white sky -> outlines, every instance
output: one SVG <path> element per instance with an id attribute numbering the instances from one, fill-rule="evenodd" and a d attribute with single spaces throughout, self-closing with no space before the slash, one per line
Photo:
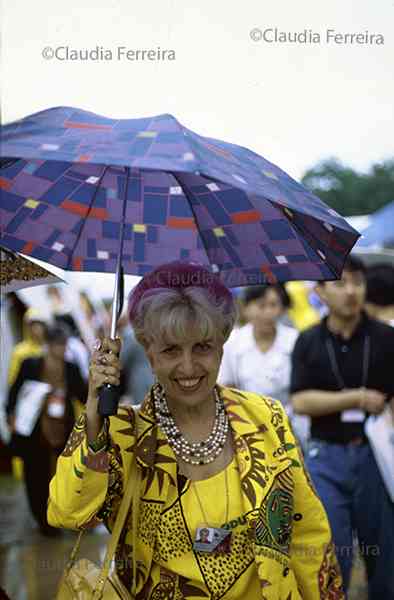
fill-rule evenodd
<path id="1" fill-rule="evenodd" d="M 2 39 L 2 87 L 1 100 L 3 121 L 7 122 L 51 106 L 70 105 L 108 116 L 129 118 L 169 112 L 196 132 L 247 146 L 280 166 L 297 179 L 320 159 L 334 155 L 354 167 L 365 171 L 372 163 L 394 155 L 393 126 L 394 80 L 393 76 L 394 38 L 394 0 L 323 0 L 250 0 L 242 2 L 227 0 L 167 0 L 138 2 L 130 0 L 3 0 Z M 166 62 L 135 62 L 121 61 L 95 62 L 44 60 L 41 54 L 43 47 L 67 46 L 78 49 L 101 47 L 113 50 L 122 45 L 131 48 L 173 48 L 177 60 Z M 321 34 L 322 44 L 273 44 L 251 41 L 250 29 L 269 27 L 285 31 L 311 30 Z M 325 33 L 328 28 L 341 32 L 383 33 L 385 45 L 338 45 L 325 43 Z"/>
<path id="2" fill-rule="evenodd" d="M 329 0 L 270 0 L 251 0 L 240 2 L 229 0 L 145 0 L 141 2 L 130 0 L 2 0 L 2 77 L 1 106 L 3 123 L 52 106 L 69 105 L 111 117 L 132 118 L 170 112 L 181 122 L 198 133 L 246 146 L 275 163 L 297 179 L 318 160 L 333 156 L 358 169 L 365 170 L 374 162 L 394 156 L 393 115 L 394 0 Z M 47 47 L 67 46 L 71 49 L 102 47 L 116 53 L 117 47 L 174 49 L 176 61 L 147 62 L 109 61 L 98 62 L 45 60 L 41 51 Z M 321 44 L 277 44 L 251 40 L 250 30 L 276 27 L 281 31 L 301 32 L 305 29 L 321 34 Z M 326 44 L 326 29 L 334 29 L 339 33 L 364 32 L 384 34 L 385 45 Z M 105 286 L 107 295 L 113 284 L 111 277 Z M 77 280 L 85 276 L 71 274 L 67 279 Z"/>

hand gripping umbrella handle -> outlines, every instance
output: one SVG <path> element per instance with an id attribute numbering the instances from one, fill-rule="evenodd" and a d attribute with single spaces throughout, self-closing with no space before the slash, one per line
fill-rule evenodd
<path id="1" fill-rule="evenodd" d="M 109 384 L 105 384 L 100 390 L 99 392 L 98 413 L 103 417 L 116 415 L 120 398 L 120 387 Z M 116 324 L 121 314 L 123 308 L 124 286 L 124 275 L 123 268 L 120 266 L 120 272 L 116 274 L 116 278 L 114 296 L 114 300 L 112 310 L 111 332 L 110 337 L 115 340 L 116 330 Z"/>
<path id="2" fill-rule="evenodd" d="M 99 393 L 98 412 L 101 416 L 106 417 L 116 415 L 117 413 L 120 397 L 120 388 L 116 386 L 110 384 L 106 384 L 100 389 Z"/>
<path id="3" fill-rule="evenodd" d="M 124 240 L 124 235 L 128 186 L 130 175 L 130 171 L 129 167 L 125 167 L 125 180 L 123 204 L 122 213 L 122 217 L 120 225 L 120 231 L 119 250 L 117 262 L 113 302 L 112 307 L 111 329 L 110 338 L 115 340 L 116 332 L 116 325 L 123 309 L 124 291 L 124 273 L 122 265 L 122 260 Z M 117 415 L 118 406 L 120 398 L 120 387 L 109 384 L 105 384 L 99 391 L 98 413 L 103 417 Z"/>

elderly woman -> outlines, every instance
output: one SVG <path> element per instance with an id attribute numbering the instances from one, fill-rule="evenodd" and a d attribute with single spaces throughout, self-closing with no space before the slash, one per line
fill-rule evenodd
<path id="1" fill-rule="evenodd" d="M 103 340 L 92 359 L 86 414 L 80 418 L 58 463 L 56 475 L 51 483 L 48 517 L 51 525 L 69 528 L 86 528 L 103 522 L 111 529 L 127 482 L 134 453 L 142 481 L 138 504 L 138 524 L 129 516 L 117 552 L 117 572 L 127 588 L 136 590 L 137 600 L 211 598 L 261 600 L 292 600 L 343 599 L 340 576 L 334 554 L 327 517 L 306 472 L 286 415 L 280 403 L 272 399 L 219 386 L 216 381 L 225 343 L 232 329 L 236 312 L 230 292 L 207 270 L 195 264 L 172 263 L 158 268 L 141 280 L 129 298 L 129 317 L 139 342 L 143 345 L 157 380 L 139 410 L 130 406 L 120 406 L 117 415 L 104 421 L 97 413 L 98 390 L 106 382 L 119 384 L 119 341 Z M 136 579 L 133 584 L 133 551 L 136 559 Z M 139 530 L 133 535 L 133 525 Z"/>

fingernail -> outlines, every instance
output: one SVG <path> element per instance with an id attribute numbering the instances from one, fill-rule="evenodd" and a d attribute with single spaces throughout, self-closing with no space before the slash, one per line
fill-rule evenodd
<path id="1" fill-rule="evenodd" d="M 98 351 L 102 347 L 102 343 L 100 339 L 96 339 L 93 345 L 93 350 Z"/>

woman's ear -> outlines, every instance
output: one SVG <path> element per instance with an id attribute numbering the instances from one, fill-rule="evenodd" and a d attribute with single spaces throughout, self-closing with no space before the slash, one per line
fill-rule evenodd
<path id="1" fill-rule="evenodd" d="M 144 344 L 144 348 L 146 356 L 148 360 L 152 370 L 154 373 L 154 362 L 155 364 L 154 356 L 154 352 L 153 352 L 150 344 Z"/>

